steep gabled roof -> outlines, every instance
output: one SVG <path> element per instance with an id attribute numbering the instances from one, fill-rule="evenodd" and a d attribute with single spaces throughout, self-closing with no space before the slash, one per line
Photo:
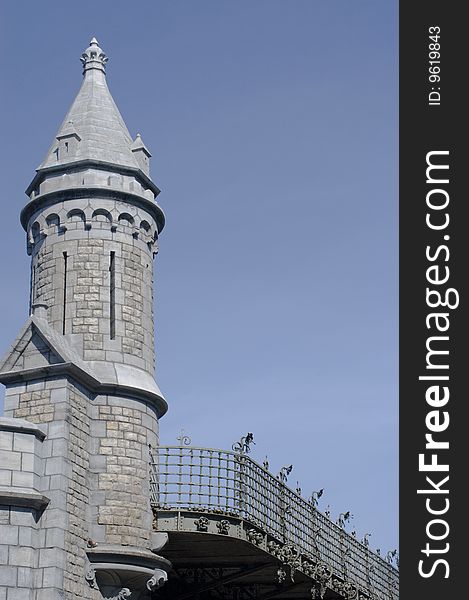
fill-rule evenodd
<path id="1" fill-rule="evenodd" d="M 84 67 L 84 79 L 81 87 L 58 132 L 39 170 L 48 167 L 75 162 L 88 159 L 102 161 L 125 167 L 140 168 L 132 152 L 131 148 L 133 141 L 131 136 L 107 86 L 105 71 L 106 57 L 94 37 L 89 47 L 82 56 L 82 60 Z M 58 153 L 59 140 L 74 133 L 80 139 L 70 154 Z"/>

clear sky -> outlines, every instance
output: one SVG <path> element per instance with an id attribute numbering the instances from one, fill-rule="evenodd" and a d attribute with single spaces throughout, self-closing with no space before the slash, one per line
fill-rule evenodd
<path id="1" fill-rule="evenodd" d="M 161 443 L 174 443 L 182 427 L 196 445 L 227 448 L 249 430 L 255 434 L 254 457 L 261 461 L 267 453 L 273 471 L 292 463 L 291 486 L 299 482 L 305 495 L 325 487 L 320 509 L 330 505 L 333 517 L 349 509 L 359 536 L 372 531 L 371 546 L 384 552 L 397 546 L 397 0 L 192 0 L 33 2 L 1 1 L 1 129 L 2 233 L 0 237 L 0 351 L 5 351 L 27 317 L 29 264 L 18 216 L 29 184 L 81 83 L 80 55 L 94 34 L 109 57 L 108 84 L 133 136 L 139 131 L 152 153 L 152 178 L 162 190 L 159 201 L 168 217 L 156 263 L 157 380 L 171 408 L 161 422 Z"/>

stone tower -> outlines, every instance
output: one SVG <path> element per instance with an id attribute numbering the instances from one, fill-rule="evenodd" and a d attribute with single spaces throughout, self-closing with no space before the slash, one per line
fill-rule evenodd
<path id="1" fill-rule="evenodd" d="M 156 554 L 166 540 L 152 532 L 148 469 L 148 448 L 157 444 L 158 420 L 168 408 L 154 378 L 153 263 L 165 215 L 155 201 L 159 191 L 149 176 L 150 153 L 139 135 L 132 139 L 106 84 L 106 56 L 94 38 L 82 56 L 84 82 L 27 191 L 29 199 L 21 214 L 31 261 L 30 316 L 0 366 L 0 381 L 6 385 L 5 416 L 0 419 L 1 450 L 0 485 L 3 561 L 0 553 L 0 587 L 6 589 L 6 599 L 54 600 L 59 599 L 144 598 L 165 581 L 169 563 Z"/>

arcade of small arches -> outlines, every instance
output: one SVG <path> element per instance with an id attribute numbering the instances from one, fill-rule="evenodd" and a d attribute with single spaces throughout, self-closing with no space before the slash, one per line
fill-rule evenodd
<path id="1" fill-rule="evenodd" d="M 140 239 L 147 245 L 149 250 L 157 251 L 158 231 L 154 224 L 137 210 L 134 215 L 127 212 L 120 212 L 116 210 L 108 210 L 104 208 L 96 208 L 88 207 L 82 210 L 77 208 L 39 215 L 30 226 L 28 234 L 28 254 L 32 253 L 34 246 L 48 236 L 55 234 L 64 234 L 68 231 L 80 229 L 86 230 L 97 229 L 109 229 L 111 233 L 119 232 L 130 235 L 135 239 Z"/>

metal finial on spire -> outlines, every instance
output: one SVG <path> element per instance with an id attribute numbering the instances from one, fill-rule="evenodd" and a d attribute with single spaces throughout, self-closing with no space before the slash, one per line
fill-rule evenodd
<path id="1" fill-rule="evenodd" d="M 84 52 L 80 58 L 83 65 L 83 75 L 89 70 L 94 69 L 99 70 L 105 73 L 105 68 L 108 58 L 100 47 L 97 40 L 94 36 L 90 42 L 89 46 Z"/>

